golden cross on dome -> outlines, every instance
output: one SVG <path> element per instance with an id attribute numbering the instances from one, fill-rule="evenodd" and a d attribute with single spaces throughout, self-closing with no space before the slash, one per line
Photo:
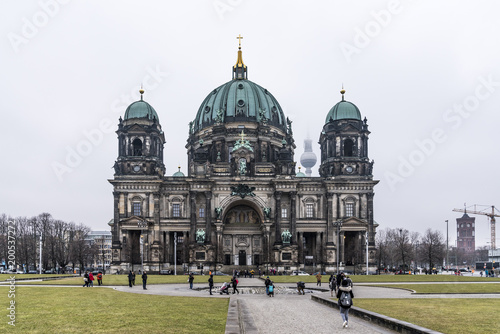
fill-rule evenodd
<path id="1" fill-rule="evenodd" d="M 241 39 L 243 39 L 243 38 L 240 33 L 239 36 L 235 37 L 238 39 L 239 39 L 239 49 L 241 49 Z"/>

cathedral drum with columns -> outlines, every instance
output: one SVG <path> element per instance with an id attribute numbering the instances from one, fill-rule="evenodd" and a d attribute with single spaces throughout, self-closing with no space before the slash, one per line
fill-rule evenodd
<path id="1" fill-rule="evenodd" d="M 120 119 L 117 132 L 119 145 L 114 178 L 108 181 L 113 185 L 114 217 L 110 224 L 112 231 L 112 271 L 144 269 L 155 272 L 162 270 L 218 270 L 229 273 L 233 270 L 260 269 L 323 271 L 347 270 L 353 272 L 375 271 L 375 235 L 377 226 L 373 218 L 373 188 L 378 183 L 372 176 L 373 161 L 368 159 L 368 127 L 366 117 L 363 121 L 359 110 L 353 103 L 344 100 L 345 90 L 341 90 L 342 98 L 328 113 L 323 128 L 318 130 L 321 155 L 318 178 L 296 171 L 292 121 L 286 117 L 275 97 L 267 90 L 248 79 L 240 44 L 232 80 L 212 90 L 201 104 L 194 120 L 190 122 L 187 143 L 188 167 L 187 176 L 180 169 L 171 176 L 164 175 L 163 150 L 166 135 L 162 130 L 157 111 L 142 98 L 131 104 Z"/>

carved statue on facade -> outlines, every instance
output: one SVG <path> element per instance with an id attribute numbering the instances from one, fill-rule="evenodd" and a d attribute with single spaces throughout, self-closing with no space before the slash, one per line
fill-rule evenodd
<path id="1" fill-rule="evenodd" d="M 196 239 L 197 243 L 202 244 L 205 242 L 205 231 L 201 229 L 198 229 L 196 233 Z"/>
<path id="2" fill-rule="evenodd" d="M 268 207 L 264 208 L 263 209 L 264 213 L 266 218 L 270 219 L 271 217 L 271 208 L 266 208 Z"/>
<path id="3" fill-rule="evenodd" d="M 223 211 L 222 207 L 216 207 L 215 209 L 216 219 L 220 219 L 222 214 L 222 209 Z"/>
<path id="4" fill-rule="evenodd" d="M 239 174 L 241 175 L 245 175 L 247 170 L 246 164 L 246 160 L 242 158 L 242 159 L 239 160 Z"/>
<path id="5" fill-rule="evenodd" d="M 287 229 L 283 231 L 281 235 L 283 243 L 286 244 L 290 244 L 292 235 L 291 232 Z"/>

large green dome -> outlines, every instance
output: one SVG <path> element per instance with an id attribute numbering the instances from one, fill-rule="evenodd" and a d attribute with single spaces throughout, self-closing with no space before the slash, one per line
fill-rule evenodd
<path id="1" fill-rule="evenodd" d="M 327 123 L 338 120 L 343 119 L 350 119 L 361 120 L 361 114 L 357 106 L 352 103 L 348 101 L 342 100 L 332 107 L 327 115 L 325 123 Z"/>
<path id="2" fill-rule="evenodd" d="M 147 118 L 151 120 L 156 119 L 156 121 L 159 121 L 158 115 L 152 106 L 146 102 L 142 100 L 141 96 L 141 100 L 134 102 L 127 108 L 124 116 L 124 120 L 135 118 Z"/>
<path id="3" fill-rule="evenodd" d="M 282 110 L 279 104 L 272 94 L 266 89 L 246 79 L 234 79 L 220 86 L 212 91 L 204 100 L 199 109 L 196 117 L 193 123 L 193 131 L 195 132 L 217 123 L 246 122 L 259 122 L 266 123 L 273 125 L 286 131 L 286 119 Z"/>

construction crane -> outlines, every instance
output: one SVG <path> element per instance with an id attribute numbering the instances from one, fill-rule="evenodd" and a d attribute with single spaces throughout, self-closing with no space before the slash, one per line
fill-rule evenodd
<path id="1" fill-rule="evenodd" d="M 496 244 L 495 239 L 496 241 L 495 221 L 495 217 L 500 217 L 500 214 L 496 214 L 495 211 L 500 213 L 500 211 L 495 208 L 495 206 L 479 205 L 475 205 L 467 207 L 463 209 L 453 209 L 453 211 L 473 214 L 484 215 L 488 216 L 490 218 L 491 234 L 491 249 L 496 249 Z M 475 208 L 473 210 L 469 210 L 467 209 L 471 207 Z M 491 207 L 491 212 L 486 212 L 487 209 L 488 211 Z M 476 208 L 479 207 L 479 210 Z M 484 207 L 484 209 L 480 208 Z"/>

